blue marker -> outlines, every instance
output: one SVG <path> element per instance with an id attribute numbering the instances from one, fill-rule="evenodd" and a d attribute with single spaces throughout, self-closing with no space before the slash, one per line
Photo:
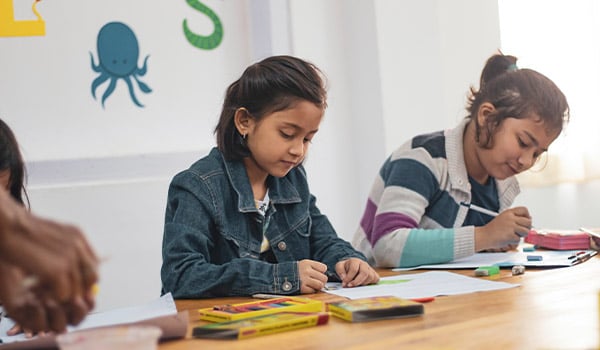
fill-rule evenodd
<path id="1" fill-rule="evenodd" d="M 527 258 L 528 261 L 542 261 L 543 259 L 544 258 L 540 255 L 528 255 Z"/>

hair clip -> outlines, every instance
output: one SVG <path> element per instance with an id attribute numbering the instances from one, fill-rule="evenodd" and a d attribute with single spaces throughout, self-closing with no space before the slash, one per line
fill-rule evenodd
<path id="1" fill-rule="evenodd" d="M 514 63 L 508 66 L 506 70 L 509 72 L 516 71 L 519 69 L 517 65 Z"/>

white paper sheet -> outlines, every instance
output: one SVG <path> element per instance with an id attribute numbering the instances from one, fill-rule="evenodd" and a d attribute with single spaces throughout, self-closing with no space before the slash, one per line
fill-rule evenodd
<path id="1" fill-rule="evenodd" d="M 422 273 L 402 275 L 381 278 L 379 284 L 350 288 L 341 288 L 341 283 L 328 283 L 326 292 L 352 299 L 389 295 L 407 299 L 431 297 L 446 295 L 451 295 L 471 293 L 475 292 L 499 290 L 517 287 L 520 284 L 514 284 L 503 282 L 491 281 L 486 279 L 470 277 L 454 273 L 443 271 L 431 271 Z"/>
<path id="2" fill-rule="evenodd" d="M 595 254 L 596 252 L 592 250 L 579 250 L 557 251 L 536 250 L 532 252 L 523 252 L 519 251 L 515 252 L 479 253 L 447 263 L 426 265 L 422 265 L 408 268 L 396 268 L 392 271 L 402 271 L 418 269 L 451 269 L 476 268 L 482 266 L 488 266 L 497 265 L 501 267 L 511 267 L 515 265 L 521 265 L 531 267 L 565 267 L 574 265 L 580 262 L 573 258 L 577 253 L 582 252 L 586 254 Z M 541 256 L 543 260 L 537 261 L 529 261 L 527 255 Z"/>
<path id="3" fill-rule="evenodd" d="M 68 332 L 112 325 L 127 324 L 155 318 L 163 316 L 176 315 L 177 311 L 172 295 L 168 293 L 157 299 L 146 304 L 89 314 L 84 321 L 75 327 L 68 327 Z M 14 324 L 13 320 L 6 318 L 2 318 L 0 325 L 0 340 L 5 344 L 20 341 L 30 341 L 22 334 L 7 337 L 6 333 Z"/>

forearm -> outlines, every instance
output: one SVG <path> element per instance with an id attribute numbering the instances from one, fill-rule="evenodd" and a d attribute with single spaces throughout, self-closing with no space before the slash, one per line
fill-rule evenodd
<path id="1" fill-rule="evenodd" d="M 193 260 L 189 259 L 183 259 L 184 262 L 167 259 L 164 264 L 161 272 L 163 283 L 163 291 L 172 293 L 175 298 L 200 298 L 234 296 L 247 296 L 258 293 L 283 294 L 298 294 L 300 289 L 300 282 L 298 276 L 297 262 L 288 262 L 273 264 L 250 258 L 238 258 L 224 264 L 218 265 L 209 263 L 202 259 Z"/>
<path id="2" fill-rule="evenodd" d="M 373 248 L 373 254 L 377 266 L 382 267 L 409 267 L 427 264 L 443 263 L 455 259 L 455 250 L 454 229 L 444 229 L 397 229 L 387 234 L 380 238 Z"/>

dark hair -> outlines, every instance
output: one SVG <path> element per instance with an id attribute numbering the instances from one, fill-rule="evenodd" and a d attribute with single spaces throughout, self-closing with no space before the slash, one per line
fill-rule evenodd
<path id="1" fill-rule="evenodd" d="M 324 77 L 322 73 L 314 64 L 295 57 L 282 55 L 269 57 L 246 68 L 241 77 L 230 85 L 227 89 L 219 121 L 215 129 L 217 146 L 227 160 L 238 160 L 250 155 L 245 141 L 235 127 L 234 116 L 238 108 L 245 108 L 252 117 L 259 120 L 266 115 L 293 107 L 298 101 L 305 100 L 311 102 L 322 109 L 326 108 L 326 91 Z"/>
<path id="2" fill-rule="evenodd" d="M 26 201 L 28 206 L 29 204 L 28 197 L 25 188 L 26 168 L 14 134 L 8 125 L 0 119 L 0 172 L 9 171 L 9 191 L 12 197 L 18 202 L 24 206 Z"/>
<path id="3" fill-rule="evenodd" d="M 495 111 L 490 114 L 484 126 L 487 138 L 483 143 L 484 147 L 492 147 L 494 132 L 504 119 L 509 118 L 524 119 L 535 113 L 544 124 L 548 132 L 556 131 L 560 133 L 565 125 L 569 120 L 569 108 L 566 98 L 559 88 L 547 77 L 531 69 L 518 69 L 516 64 L 517 58 L 513 56 L 501 54 L 495 54 L 488 59 L 481 74 L 479 91 L 471 87 L 467 107 L 469 114 L 468 118 L 475 120 L 480 107 L 485 101 L 494 105 Z M 476 122 L 476 142 L 480 142 L 480 127 Z"/>

